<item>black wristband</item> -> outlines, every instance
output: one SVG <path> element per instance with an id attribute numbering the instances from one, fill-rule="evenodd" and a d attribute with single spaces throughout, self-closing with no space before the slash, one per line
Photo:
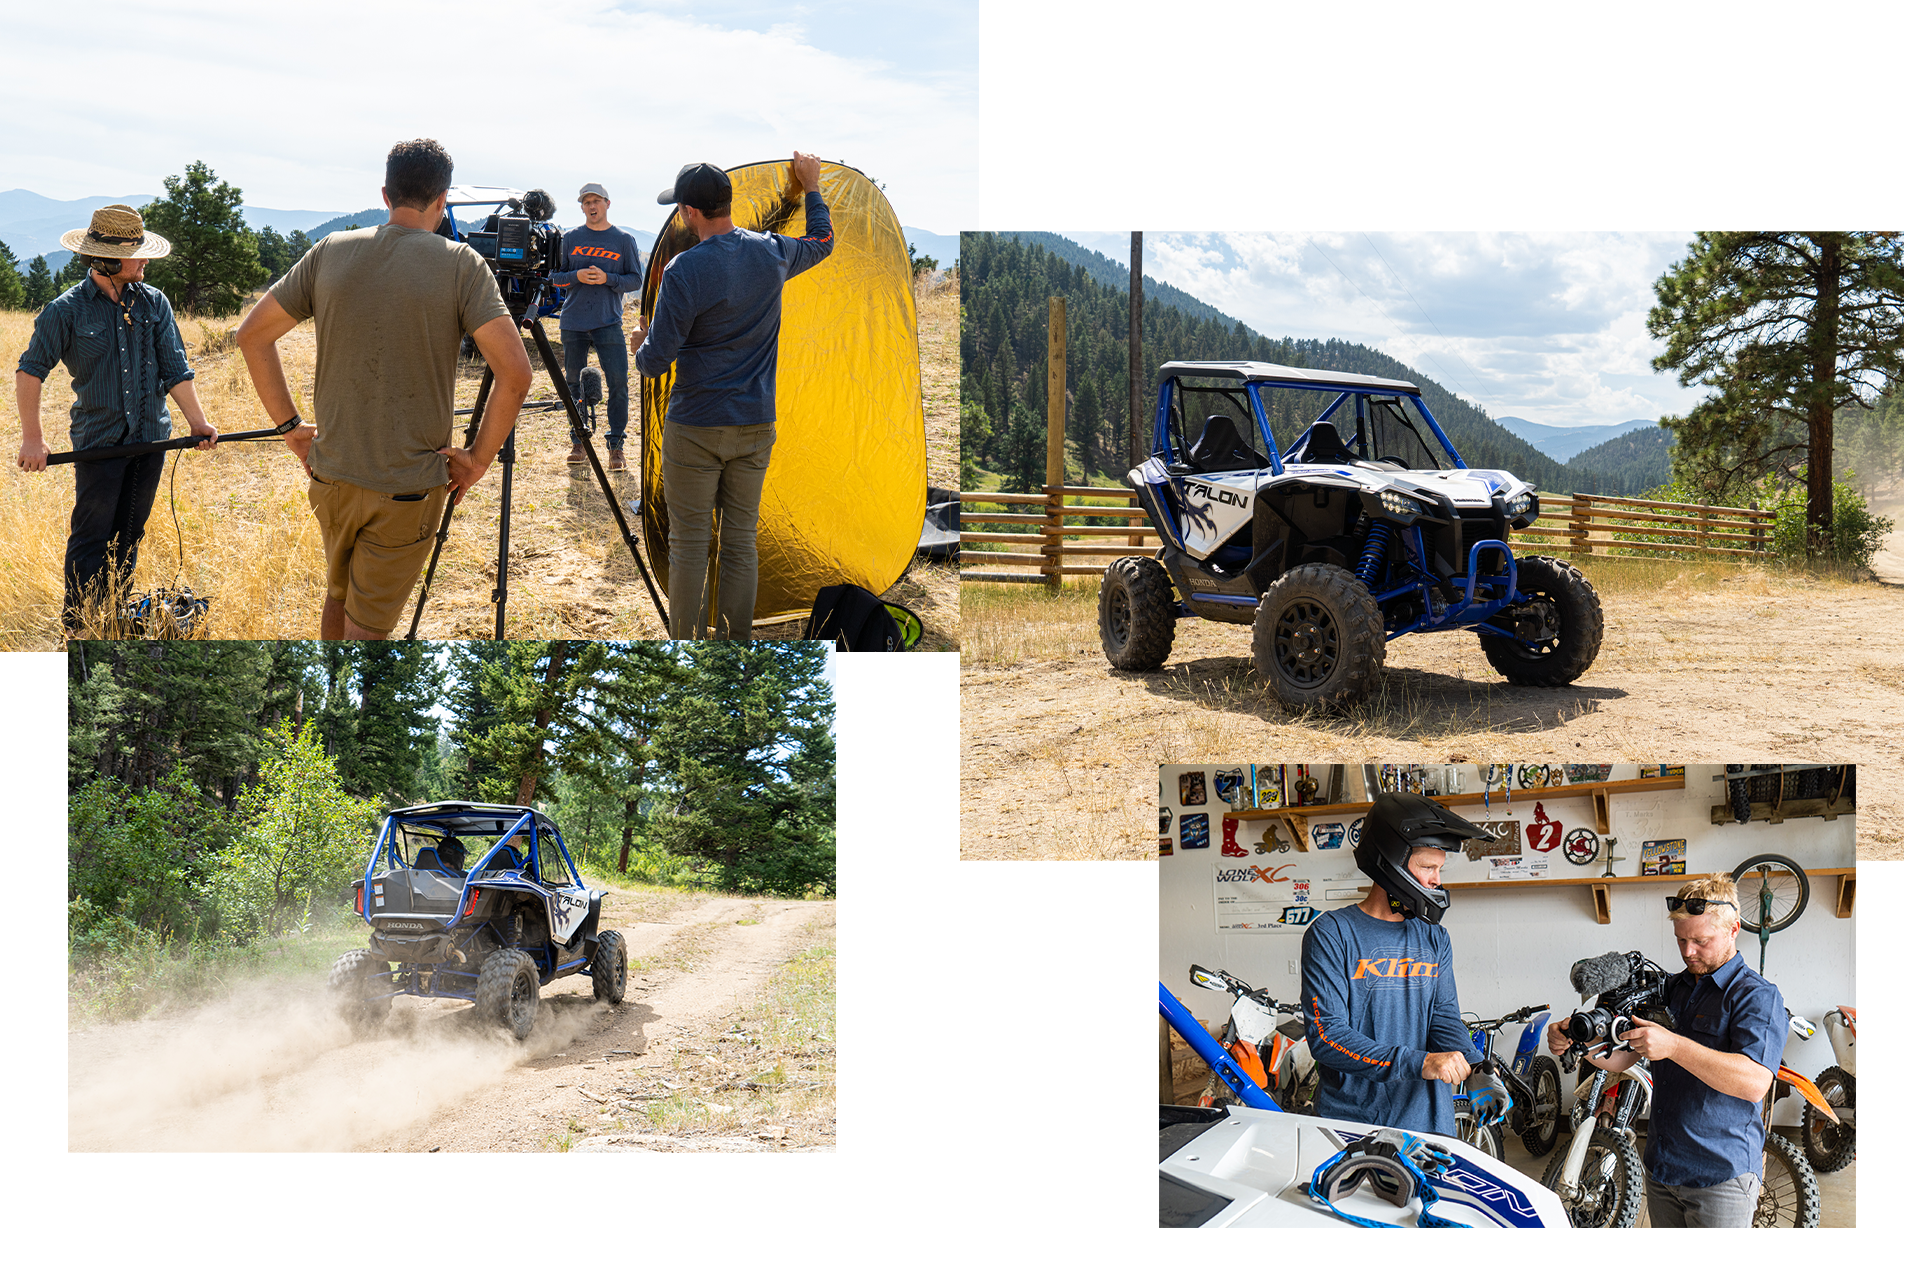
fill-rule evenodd
<path id="1" fill-rule="evenodd" d="M 304 425 L 301 416 L 297 411 L 292 418 L 285 423 L 279 425 L 274 429 L 281 434 L 285 434 Z"/>

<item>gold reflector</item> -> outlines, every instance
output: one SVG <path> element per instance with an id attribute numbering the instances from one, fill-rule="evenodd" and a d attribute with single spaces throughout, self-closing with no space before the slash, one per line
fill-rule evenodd
<path id="1" fill-rule="evenodd" d="M 785 284 L 777 362 L 776 401 L 777 436 L 762 494 L 757 539 L 759 566 L 755 621 L 810 610 L 820 588 L 848 582 L 882 594 L 901 577 L 917 548 L 926 506 L 926 455 L 911 267 L 899 222 L 881 191 L 858 170 L 830 163 L 822 165 L 821 190 L 833 219 L 834 247 L 830 257 Z M 805 233 L 805 205 L 788 160 L 731 168 L 733 222 L 739 228 L 802 237 Z M 641 382 L 641 523 L 649 559 L 664 584 L 668 569 L 668 513 L 662 490 L 661 441 L 674 371 Z M 675 212 L 662 229 L 648 263 L 641 308 L 651 322 L 662 274 L 673 257 L 697 242 Z"/>

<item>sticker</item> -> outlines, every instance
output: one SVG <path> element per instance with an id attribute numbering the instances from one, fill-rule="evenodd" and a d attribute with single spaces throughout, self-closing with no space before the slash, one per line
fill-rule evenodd
<path id="1" fill-rule="evenodd" d="M 1685 839 L 1670 839 L 1643 842 L 1641 858 L 1641 875 L 1685 875 Z"/>
<path id="2" fill-rule="evenodd" d="M 1159 834 L 1165 835 L 1170 832 L 1172 820 L 1172 812 L 1168 807 L 1162 806 L 1159 810 Z"/>
<path id="3" fill-rule="evenodd" d="M 1360 842 L 1362 828 L 1365 821 L 1364 816 L 1355 820 L 1348 826 L 1347 835 L 1349 847 L 1357 847 Z"/>
<path id="4" fill-rule="evenodd" d="M 1239 793 L 1245 786 L 1244 772 L 1237 766 L 1230 769 L 1215 770 L 1214 785 L 1215 793 L 1222 802 L 1233 804 L 1238 802 Z"/>
<path id="5" fill-rule="evenodd" d="M 1236 839 L 1238 819 L 1231 817 L 1222 817 L 1222 838 L 1221 857 L 1249 857 L 1249 851 L 1240 845 Z"/>
<path id="6" fill-rule="evenodd" d="M 1285 804 L 1285 778 L 1283 765 L 1267 765 L 1256 768 L 1256 806 L 1263 809 L 1280 807 Z"/>
<path id="7" fill-rule="evenodd" d="M 1330 850 L 1340 848 L 1347 831 L 1346 825 L 1338 822 L 1316 823 L 1311 832 L 1315 848 L 1322 850 Z"/>
<path id="8" fill-rule="evenodd" d="M 1297 905 L 1288 907 L 1283 914 L 1282 919 L 1284 924 L 1291 926 L 1304 926 L 1310 924 L 1315 917 L 1320 913 L 1317 909 L 1307 905 Z"/>
<path id="9" fill-rule="evenodd" d="M 1209 815 L 1204 813 L 1182 815 L 1180 819 L 1180 848 L 1185 849 L 1203 849 L 1208 847 L 1210 843 Z"/>
<path id="10" fill-rule="evenodd" d="M 1278 822 L 1269 825 L 1265 833 L 1256 845 L 1256 852 L 1265 855 L 1291 852 L 1290 841 L 1280 835 L 1282 827 Z"/>
<path id="11" fill-rule="evenodd" d="M 1171 835 L 1163 835 L 1159 837 L 1159 852 L 1160 856 L 1170 856 L 1173 851 L 1173 841 Z"/>
<path id="12" fill-rule="evenodd" d="M 1180 805 L 1184 807 L 1203 805 L 1207 802 L 1206 794 L 1205 775 L 1200 770 L 1179 775 L 1179 789 Z"/>
<path id="13" fill-rule="evenodd" d="M 1599 850 L 1599 838 L 1593 830 L 1585 828 L 1577 828 L 1567 833 L 1561 851 L 1568 861 L 1575 865 L 1586 865 L 1594 860 Z"/>

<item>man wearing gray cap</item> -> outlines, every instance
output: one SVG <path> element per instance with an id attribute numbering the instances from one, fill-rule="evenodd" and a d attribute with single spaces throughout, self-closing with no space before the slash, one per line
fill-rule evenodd
<path id="1" fill-rule="evenodd" d="M 792 237 L 737 228 L 732 221 L 732 183 L 727 173 L 710 164 L 685 165 L 659 202 L 676 205 L 682 225 L 699 239 L 664 267 L 651 323 L 643 316 L 631 334 L 639 370 L 646 377 L 676 374 L 662 431 L 661 486 L 669 515 L 668 613 L 673 640 L 707 638 L 706 569 L 714 511 L 721 512 L 718 581 L 710 586 L 718 614 L 718 638 L 750 642 L 757 587 L 757 519 L 763 485 L 775 439 L 775 385 L 783 283 L 825 259 L 833 249 L 830 212 L 820 191 L 821 163 L 818 156 L 794 152 L 790 176 L 805 202 L 806 236 Z"/>
<path id="2" fill-rule="evenodd" d="M 562 236 L 562 269 L 552 273 L 553 284 L 567 289 L 560 317 L 564 373 L 570 390 L 577 399 L 589 347 L 597 354 L 606 386 L 608 470 L 625 470 L 624 443 L 628 412 L 628 355 L 622 335 L 622 302 L 624 295 L 642 287 L 644 262 L 632 236 L 609 222 L 610 199 L 604 185 L 588 182 L 579 191 L 579 202 L 587 223 Z M 580 465 L 588 461 L 585 446 L 576 442 L 567 462 Z"/>

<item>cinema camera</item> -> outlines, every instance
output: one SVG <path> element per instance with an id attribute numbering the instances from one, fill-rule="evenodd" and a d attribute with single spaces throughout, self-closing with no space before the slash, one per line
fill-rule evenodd
<path id="1" fill-rule="evenodd" d="M 517 318 L 538 305 L 551 300 L 551 274 L 560 268 L 562 251 L 561 232 L 550 222 L 557 208 L 550 194 L 536 187 L 521 197 L 507 196 L 500 211 L 488 216 L 482 229 L 465 233 L 464 240 L 488 262 L 507 306 Z"/>
<path id="2" fill-rule="evenodd" d="M 1611 952 L 1573 964 L 1569 980 L 1582 996 L 1596 996 L 1594 1008 L 1575 1012 L 1568 1021 L 1566 1033 L 1573 1045 L 1569 1057 L 1584 1056 L 1588 1046 L 1604 1042 L 1611 1051 L 1626 1047 L 1625 1034 L 1633 1029 L 1635 1017 L 1672 1029 L 1673 1022 L 1664 1002 L 1665 983 L 1671 975 L 1636 952 L 1626 953 Z"/>

